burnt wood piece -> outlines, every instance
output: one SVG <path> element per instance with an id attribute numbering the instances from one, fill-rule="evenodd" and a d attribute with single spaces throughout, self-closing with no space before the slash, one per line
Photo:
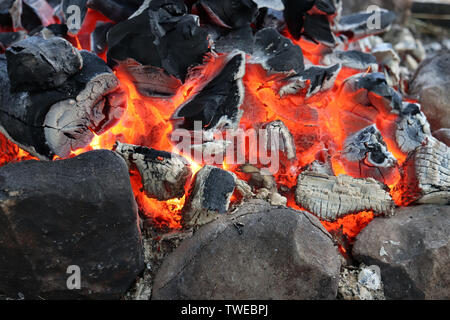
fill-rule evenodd
<path id="1" fill-rule="evenodd" d="M 421 112 L 420 105 L 412 103 L 405 102 L 402 109 L 399 112 L 399 117 L 397 121 L 396 139 L 397 143 L 401 150 L 403 152 L 408 154 L 424 144 L 427 139 L 432 136 L 430 126 L 425 115 Z"/>
<path id="2" fill-rule="evenodd" d="M 210 35 L 213 41 L 213 47 L 215 52 L 222 53 L 229 53 L 235 50 L 240 50 L 245 52 L 250 55 L 252 55 L 255 49 L 255 38 L 252 27 L 248 26 L 243 27 L 238 29 L 234 29 L 227 32 L 222 32 L 223 29 L 207 26 L 213 30 L 210 30 Z"/>
<path id="3" fill-rule="evenodd" d="M 126 100 L 123 92 L 119 87 L 119 83 L 112 70 L 108 68 L 104 62 L 94 54 L 86 51 L 81 51 L 83 62 L 83 67 L 78 73 L 56 89 L 35 93 L 24 92 L 12 93 L 7 73 L 6 60 L 4 56 L 0 57 L 0 130 L 12 141 L 33 155 L 44 160 L 50 159 L 57 155 L 63 158 L 69 156 L 72 151 L 88 145 L 94 136 L 94 133 L 101 134 L 118 122 L 126 106 Z"/>
<path id="4" fill-rule="evenodd" d="M 369 70 L 374 71 L 378 71 L 378 66 L 376 58 L 372 54 L 366 53 L 359 51 L 354 50 L 346 51 L 342 51 L 336 50 L 331 53 L 323 57 L 322 63 L 326 65 L 331 65 L 340 64 L 345 67 L 365 72 L 365 71 Z"/>
<path id="5" fill-rule="evenodd" d="M 68 26 L 68 30 L 71 35 L 77 35 L 80 30 L 86 17 L 87 11 L 87 4 L 88 0 L 62 0 L 61 4 L 61 8 L 62 14 L 64 21 Z"/>
<path id="6" fill-rule="evenodd" d="M 0 33 L 0 53 L 4 53 L 7 48 L 8 48 L 15 43 L 20 41 L 26 38 L 26 33 L 22 31 L 18 32 L 6 32 Z"/>
<path id="7" fill-rule="evenodd" d="M 7 27 L 12 27 L 16 31 L 23 28 L 30 31 L 42 25 L 54 23 L 53 16 L 52 16 L 47 2 L 43 0 L 6 0 L 0 2 L 0 25 Z M 36 8 L 42 8 L 42 10 L 36 10 Z"/>
<path id="8" fill-rule="evenodd" d="M 283 36 L 276 30 L 272 28 L 266 28 L 255 33 L 255 48 L 253 52 L 252 60 L 260 63 L 267 71 L 276 72 L 290 72 L 301 73 L 304 69 L 303 53 L 300 47 L 293 44 L 291 40 Z"/>
<path id="9" fill-rule="evenodd" d="M 315 0 L 283 0 L 285 8 L 284 13 L 284 17 L 289 31 L 292 36 L 295 40 L 299 40 L 302 34 L 306 12 L 308 12 L 314 6 Z"/>
<path id="10" fill-rule="evenodd" d="M 330 22 L 328 16 L 321 14 L 311 14 L 313 15 L 306 14 L 304 22 L 304 29 L 303 34 L 308 38 L 314 41 L 322 44 L 329 47 L 335 47 L 337 43 L 337 39 L 331 29 Z"/>
<path id="11" fill-rule="evenodd" d="M 203 87 L 197 88 L 190 98 L 177 109 L 172 117 L 182 128 L 189 130 L 195 130 L 194 122 L 201 122 L 202 126 L 205 130 L 218 129 L 225 127 L 235 127 L 239 124 L 242 113 L 239 109 L 243 102 L 245 92 L 242 79 L 245 74 L 245 65 L 246 61 L 244 52 L 237 51 L 230 54 L 224 58 L 223 67 L 205 83 Z"/>
<path id="12" fill-rule="evenodd" d="M 228 172 L 213 166 L 205 166 L 195 175 L 194 180 L 186 200 L 186 203 L 182 211 L 183 219 L 183 225 L 188 228 L 204 225 L 216 219 L 218 215 L 227 213 L 232 195 L 236 187 L 237 178 L 234 173 Z"/>
<path id="13" fill-rule="evenodd" d="M 355 40 L 360 39 L 367 36 L 379 34 L 384 32 L 388 30 L 394 22 L 396 18 L 396 14 L 394 12 L 382 9 L 381 9 L 375 13 L 366 12 L 362 12 L 344 16 L 337 22 L 336 27 L 336 32 L 339 34 L 343 34 L 349 38 L 347 39 Z M 374 14 L 379 14 L 380 20 L 379 18 L 380 26 L 375 26 L 372 24 L 376 21 L 374 19 Z"/>
<path id="14" fill-rule="evenodd" d="M 101 54 L 105 52 L 107 48 L 107 34 L 108 32 L 114 24 L 113 23 L 103 22 L 97 22 L 96 27 L 94 31 L 91 35 L 91 51 L 92 51 L 98 54 Z"/>
<path id="15" fill-rule="evenodd" d="M 283 152 L 288 160 L 296 160 L 296 150 L 294 138 L 289 130 L 286 126 L 281 120 L 277 120 L 269 123 L 263 126 L 264 130 L 265 140 L 267 149 L 273 152 L 279 151 Z"/>
<path id="16" fill-rule="evenodd" d="M 278 11 L 283 11 L 285 8 L 283 1 L 284 0 L 251 0 L 258 5 L 258 9 L 265 8 L 267 8 Z"/>
<path id="17" fill-rule="evenodd" d="M 256 16 L 258 7 L 256 3 L 251 0 L 231 0 L 227 1 L 219 0 L 200 0 L 195 6 L 196 10 L 200 13 L 206 14 L 212 23 L 225 28 L 235 29 L 250 25 L 250 24 Z"/>
<path id="18" fill-rule="evenodd" d="M 395 191 L 401 194 L 401 203 L 407 205 L 415 202 L 423 204 L 450 204 L 450 148 L 443 143 L 432 137 L 430 137 L 426 143 L 411 153 L 402 168 L 402 182 L 397 186 Z"/>
<path id="19" fill-rule="evenodd" d="M 320 92 L 326 91 L 332 88 L 338 75 L 341 70 L 341 64 L 337 64 L 330 67 L 312 66 L 306 69 L 298 75 L 289 77 L 283 80 L 282 85 L 279 91 L 279 95 L 282 97 L 289 95 L 294 95 L 306 90 L 306 97 L 308 98 Z"/>
<path id="20" fill-rule="evenodd" d="M 148 197 L 157 199 L 160 201 L 164 201 L 176 198 L 182 198 L 185 194 L 185 185 L 190 181 L 192 174 L 188 161 L 179 155 L 167 152 L 160 151 L 150 148 L 122 143 L 118 142 L 115 147 L 115 151 L 124 158 L 130 169 L 137 169 L 141 175 L 144 191 Z"/>
<path id="21" fill-rule="evenodd" d="M 144 268 L 144 261 L 139 217 L 125 161 L 112 151 L 99 150 L 83 154 L 74 159 L 49 162 L 43 161 L 25 161 L 0 168 L 0 262 L 0 291 L 11 297 L 16 297 L 20 291 L 27 299 L 121 299 Z M 66 272 L 71 265 L 78 265 L 81 270 L 81 290 L 70 290 L 67 285 L 70 275 Z"/>
<path id="22" fill-rule="evenodd" d="M 87 2 L 86 6 L 97 11 L 101 13 L 105 16 L 112 21 L 116 22 L 120 22 L 125 20 L 129 18 L 136 10 L 138 10 L 142 3 L 142 0 L 83 0 Z M 168 2 L 170 1 L 165 1 L 153 0 L 153 2 Z"/>
<path id="23" fill-rule="evenodd" d="M 296 200 L 297 204 L 322 219 L 328 221 L 334 221 L 344 216 L 365 211 L 372 211 L 377 215 L 386 214 L 391 215 L 395 206 L 389 193 L 385 190 L 385 186 L 373 179 L 355 179 L 346 175 L 341 175 L 337 177 L 321 174 L 309 172 L 304 172 L 298 176 L 298 183 L 296 191 Z"/>
<path id="24" fill-rule="evenodd" d="M 63 24 L 53 24 L 45 27 L 41 26 L 33 30 L 29 33 L 29 36 L 39 36 L 45 39 L 48 39 L 54 37 L 58 37 L 65 38 L 68 34 L 68 29 L 67 25 Z"/>
<path id="25" fill-rule="evenodd" d="M 62 38 L 56 37 L 47 40 L 37 36 L 33 36 L 16 43 L 6 51 L 6 55 L 8 67 L 8 73 L 11 85 L 11 91 L 14 92 L 26 91 L 31 92 L 37 92 L 57 88 L 64 84 L 68 79 L 80 71 L 83 65 L 83 61 L 78 50 L 73 47 L 68 41 Z"/>
<path id="26" fill-rule="evenodd" d="M 320 13 L 328 15 L 333 15 L 337 14 L 339 10 L 341 10 L 342 5 L 342 1 L 340 0 L 316 0 L 314 5 L 314 9 L 318 11 Z"/>
<path id="27" fill-rule="evenodd" d="M 23 1 L 23 5 L 27 6 L 37 15 L 41 22 L 43 26 L 45 26 L 56 23 L 55 19 L 54 18 L 54 10 L 52 6 L 50 5 L 48 1 L 44 0 L 21 0 Z"/>
<path id="28" fill-rule="evenodd" d="M 375 125 L 371 125 L 348 137 L 344 143 L 344 147 L 342 153 L 342 162 L 348 173 L 354 177 L 363 178 L 372 178 L 389 185 L 397 172 L 397 159 L 389 152 L 381 134 Z"/>
<path id="29" fill-rule="evenodd" d="M 198 17 L 193 15 L 174 15 L 170 12 L 177 14 L 183 11 L 167 11 L 163 9 L 155 11 L 150 7 L 139 15 L 116 25 L 110 29 L 107 36 L 108 52 L 108 65 L 114 66 L 130 58 L 144 66 L 151 66 L 149 77 L 155 77 L 154 73 L 159 70 L 163 79 L 167 75 L 175 77 L 184 83 L 190 67 L 202 64 L 204 56 L 210 51 L 210 43 L 208 39 L 208 32 L 200 27 Z M 158 92 L 158 88 L 148 90 Z"/>

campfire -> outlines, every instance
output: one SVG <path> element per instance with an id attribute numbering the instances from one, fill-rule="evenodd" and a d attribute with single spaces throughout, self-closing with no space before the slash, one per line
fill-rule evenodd
<path id="1" fill-rule="evenodd" d="M 194 1 L 170 0 L 43 1 L 18 0 L 1 2 L 1 43 L 4 54 L 0 56 L 0 163 L 5 173 L 15 166 L 31 163 L 37 168 L 54 163 L 56 173 L 73 163 L 86 163 L 86 172 L 68 180 L 82 188 L 86 178 L 109 163 L 90 167 L 89 157 L 126 163 L 132 190 L 138 211 L 130 237 L 148 237 L 146 249 L 137 248 L 128 272 L 142 272 L 143 260 L 161 265 L 165 259 L 148 259 L 148 250 L 160 251 L 161 239 L 177 239 L 176 247 L 187 243 L 222 219 L 238 219 L 231 224 L 242 234 L 251 223 L 238 220 L 265 205 L 280 211 L 280 220 L 286 219 L 286 210 L 306 215 L 320 224 L 313 226 L 326 235 L 349 265 L 357 254 L 355 240 L 373 221 L 396 218 L 398 211 L 421 205 L 446 205 L 450 203 L 449 147 L 435 137 L 418 98 L 408 94 L 410 74 L 393 46 L 377 37 L 391 30 L 396 18 L 395 13 L 382 9 L 343 16 L 340 0 L 293 1 L 285 0 Z M 13 189 L 2 173 L 0 177 L 0 214 L 7 216 L 27 188 Z M 170 295 L 165 288 L 169 280 L 156 276 L 154 298 L 186 298 L 190 295 Z M 381 269 L 361 266 L 359 276 L 378 277 Z M 137 291 L 158 270 L 151 270 L 135 284 Z M 8 284 L 0 289 L 8 295 L 16 285 L 11 274 Z M 408 55 L 409 63 L 418 65 L 423 59 Z M 130 287 L 133 275 L 123 280 L 122 289 Z M 109 150 L 114 156 L 100 156 L 100 150 Z M 346 268 L 346 278 L 358 277 Z M 123 184 L 110 178 L 108 185 Z M 0 247 L 9 245 L 0 236 Z M 43 192 L 37 179 L 35 188 Z M 96 292 L 101 297 L 110 293 Z M 40 290 L 32 289 L 31 296 Z M 371 288 L 379 292 L 381 286 Z"/>

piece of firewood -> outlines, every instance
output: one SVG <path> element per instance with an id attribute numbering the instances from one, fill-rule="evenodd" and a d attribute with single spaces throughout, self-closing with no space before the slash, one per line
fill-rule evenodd
<path id="1" fill-rule="evenodd" d="M 269 123 L 263 126 L 264 131 L 264 141 L 266 142 L 266 146 L 267 150 L 271 150 L 272 152 L 279 151 L 283 152 L 288 160 L 292 160 L 296 159 L 296 150 L 294 138 L 289 130 L 286 126 L 281 120 L 277 120 Z M 277 141 L 272 140 L 277 138 Z"/>
<path id="2" fill-rule="evenodd" d="M 130 169 L 137 169 L 141 175 L 144 191 L 148 197 L 157 199 L 160 201 L 166 201 L 171 199 L 180 198 L 185 195 L 185 187 L 192 177 L 192 171 L 188 161 L 179 155 L 172 153 L 155 150 L 150 148 L 117 142 L 115 146 L 115 151 L 125 159 Z"/>
<path id="3" fill-rule="evenodd" d="M 358 213 L 364 211 L 373 211 L 376 215 L 387 214 L 392 214 L 394 207 L 394 203 L 389 193 L 385 190 L 385 186 L 373 179 L 356 179 L 346 175 L 341 175 L 337 177 L 316 173 L 308 172 L 304 172 L 298 176 L 298 183 L 296 191 L 296 201 L 298 205 L 316 215 L 321 219 L 329 221 L 335 221 L 339 218 L 349 214 Z"/>

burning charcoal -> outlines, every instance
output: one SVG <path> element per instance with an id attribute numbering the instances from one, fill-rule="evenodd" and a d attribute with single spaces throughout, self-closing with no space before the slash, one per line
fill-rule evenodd
<path id="1" fill-rule="evenodd" d="M 219 53 L 229 53 L 235 50 L 240 50 L 252 55 L 255 48 L 254 42 L 255 40 L 251 26 L 247 26 L 238 29 L 232 30 L 228 32 L 224 35 L 219 34 L 214 41 L 214 50 Z"/>
<path id="2" fill-rule="evenodd" d="M 402 196 L 401 200 L 405 205 L 414 202 L 425 204 L 450 204 L 450 148 L 443 143 L 431 137 L 426 144 L 418 148 L 409 155 L 408 159 L 403 166 L 403 180 L 395 189 L 401 192 Z"/>
<path id="3" fill-rule="evenodd" d="M 120 22 L 126 20 L 138 10 L 142 4 L 143 0 L 87 0 L 87 7 L 95 10 L 101 13 L 105 16 L 111 20 L 115 22 Z M 164 0 L 151 0 L 159 6 L 163 6 L 163 4 L 173 2 L 182 2 L 173 0 L 172 1 Z"/>
<path id="4" fill-rule="evenodd" d="M 27 6 L 37 15 L 41 22 L 43 26 L 47 26 L 55 23 L 56 22 L 54 18 L 54 10 L 52 6 L 45 0 L 23 0 L 24 7 L 25 6 Z"/>
<path id="5" fill-rule="evenodd" d="M 387 81 L 390 86 L 398 86 L 400 79 L 400 58 L 397 53 L 393 49 L 391 44 L 385 43 L 377 45 L 373 48 L 371 52 L 376 58 L 379 65 L 384 67 Z"/>
<path id="6" fill-rule="evenodd" d="M 322 14 L 317 14 L 311 15 L 307 14 L 305 18 L 304 25 L 304 35 L 311 39 L 326 46 L 331 47 L 335 47 L 337 43 L 337 40 L 331 29 L 330 23 L 328 17 Z"/>
<path id="7" fill-rule="evenodd" d="M 290 209 L 271 206 L 262 201 L 252 201 L 240 207 L 232 216 L 222 215 L 215 221 L 201 228 L 189 239 L 184 240 L 164 261 L 155 278 L 152 299 L 157 300 L 197 299 L 201 300 L 254 299 L 295 300 L 336 299 L 341 260 L 329 233 L 323 227 L 318 219 L 311 214 Z"/>
<path id="8" fill-rule="evenodd" d="M 294 138 L 289 130 L 281 120 L 277 120 L 269 123 L 262 128 L 264 128 L 265 140 L 263 140 L 267 142 L 267 150 L 275 151 L 279 151 L 283 152 L 288 160 L 296 160 L 296 150 Z M 272 138 L 278 139 L 278 141 L 272 141 Z M 279 150 L 273 150 L 277 148 Z"/>
<path id="9" fill-rule="evenodd" d="M 327 55 L 322 59 L 322 63 L 329 66 L 331 65 L 340 64 L 344 67 L 362 71 L 372 70 L 376 72 L 378 69 L 377 61 L 375 57 L 371 54 L 365 53 L 358 51 L 353 50 L 347 51 L 341 51 L 337 50 Z"/>
<path id="10" fill-rule="evenodd" d="M 397 172 L 397 161 L 393 155 L 389 152 L 381 134 L 376 125 L 372 125 L 348 137 L 344 144 L 344 149 L 342 153 L 342 162 L 347 171 L 353 176 L 361 178 L 367 178 L 371 177 L 388 185 Z"/>
<path id="11" fill-rule="evenodd" d="M 58 37 L 65 38 L 68 34 L 68 29 L 66 25 L 64 24 L 53 24 L 45 27 L 42 26 L 37 28 L 33 30 L 29 33 L 29 36 L 37 36 L 41 37 L 45 39 L 49 39 L 54 37 Z"/>
<path id="12" fill-rule="evenodd" d="M 384 185 L 371 178 L 365 179 L 355 179 L 346 175 L 341 175 L 337 177 L 321 174 L 308 172 L 304 172 L 298 176 L 298 183 L 296 193 L 296 200 L 297 204 L 322 219 L 328 221 L 334 221 L 344 216 L 365 211 L 373 211 L 376 215 L 387 214 L 391 214 L 394 207 L 394 203 L 390 195 L 385 189 Z"/>
<path id="13" fill-rule="evenodd" d="M 245 53 L 237 51 L 226 56 L 223 67 L 207 82 L 193 93 L 190 99 L 181 105 L 171 118 L 180 122 L 184 129 L 190 130 L 194 130 L 194 122 L 200 121 L 204 129 L 211 130 L 226 127 L 236 127 L 240 120 L 242 113 L 239 109 L 243 101 L 244 95 L 244 87 L 242 82 L 245 72 Z"/>
<path id="14" fill-rule="evenodd" d="M 195 7 L 199 12 L 203 12 L 208 16 L 212 23 L 225 28 L 235 29 L 250 25 L 256 15 L 258 7 L 257 7 L 256 3 L 251 0 L 232 0 L 228 1 L 218 0 L 199 0 Z"/>
<path id="15" fill-rule="evenodd" d="M 185 80 L 190 67 L 201 64 L 205 55 L 209 51 L 210 44 L 208 40 L 208 33 L 200 27 L 198 17 L 193 15 L 186 15 L 176 16 L 171 14 L 172 10 L 168 11 L 162 8 L 155 12 L 151 6 L 136 17 L 122 22 L 112 27 L 108 33 L 108 63 L 113 66 L 131 59 L 146 67 L 138 72 L 149 71 L 148 78 L 155 80 L 159 77 L 167 82 L 168 77 L 175 77 L 181 81 Z M 155 92 L 158 96 L 162 87 L 150 88 L 154 80 L 145 81 L 145 73 L 134 78 L 144 81 L 143 85 L 148 89 L 142 93 Z M 160 95 L 168 95 L 164 90 Z M 169 6 L 167 10 L 173 8 Z"/>
<path id="16" fill-rule="evenodd" d="M 140 173 L 146 195 L 151 198 L 155 198 L 160 201 L 164 201 L 176 198 L 182 198 L 185 194 L 185 186 L 192 176 L 192 172 L 188 162 L 181 156 L 171 153 L 159 151 L 146 147 L 124 144 L 118 142 L 115 147 L 115 151 L 125 159 L 130 169 L 136 168 Z"/>
<path id="17" fill-rule="evenodd" d="M 425 116 L 420 109 L 420 104 L 404 103 L 404 106 L 400 112 L 399 118 L 397 121 L 397 126 L 396 137 L 397 143 L 402 151 L 407 154 L 419 147 L 431 136 L 430 126 Z"/>
<path id="18" fill-rule="evenodd" d="M 71 77 L 80 71 L 83 63 L 80 53 L 69 42 L 64 39 L 56 37 L 46 40 L 40 37 L 34 36 L 21 41 L 15 44 L 10 48 L 6 52 L 8 67 L 8 74 L 10 79 L 12 92 L 28 91 L 31 92 L 54 89 L 62 85 Z"/>
<path id="19" fill-rule="evenodd" d="M 206 224 L 216 219 L 219 214 L 224 214 L 228 211 L 231 197 L 236 187 L 236 183 L 237 177 L 233 173 L 211 166 L 205 166 L 195 175 L 194 180 L 186 200 L 186 203 L 183 209 L 183 223 L 187 228 Z"/>
<path id="20" fill-rule="evenodd" d="M 41 159 L 50 159 L 57 155 L 63 158 L 69 156 L 72 151 L 87 146 L 94 137 L 94 133 L 101 134 L 117 123 L 125 108 L 126 102 L 123 91 L 119 87 L 118 79 L 100 58 L 90 52 L 82 51 L 83 67 L 78 73 L 57 89 L 34 93 L 25 92 L 11 93 L 5 58 L 0 58 L 0 121 L 0 130 L 12 141 L 33 155 Z"/>
<path id="21" fill-rule="evenodd" d="M 86 16 L 87 12 L 87 4 L 88 0 L 62 0 L 61 5 L 62 14 L 65 21 L 68 27 L 68 32 L 75 36 L 80 31 Z"/>
<path id="22" fill-rule="evenodd" d="M 122 297 L 144 268 L 144 262 L 137 208 L 131 186 L 127 167 L 124 160 L 112 151 L 100 150 L 83 154 L 74 159 L 49 162 L 43 161 L 27 161 L 0 168 L 0 271 L 0 291 L 14 298 L 20 292 L 28 299 L 118 299 Z M 68 268 L 75 265 L 81 269 L 81 290 L 73 290 L 67 286 Z"/>
<path id="23" fill-rule="evenodd" d="M 100 54 L 105 52 L 107 48 L 107 34 L 110 29 L 114 24 L 110 23 L 102 22 L 97 22 L 96 28 L 95 29 L 91 36 L 91 50 L 96 53 Z"/>
<path id="24" fill-rule="evenodd" d="M 337 23 L 336 29 L 338 33 L 344 34 L 350 39 L 355 40 L 363 38 L 370 35 L 374 35 L 382 33 L 388 30 L 397 17 L 394 12 L 382 9 L 381 9 L 375 13 L 373 12 L 362 12 L 344 16 L 340 19 Z M 380 26 L 373 27 L 374 19 L 374 14 L 379 14 L 380 20 Z"/>
<path id="25" fill-rule="evenodd" d="M 261 64 L 266 70 L 274 72 L 288 72 L 293 71 L 300 74 L 304 69 L 303 54 L 301 49 L 299 46 L 295 45 L 288 39 L 279 34 L 279 32 L 271 28 L 266 28 L 256 33 L 255 38 L 255 49 L 253 53 L 252 60 Z"/>
<path id="26" fill-rule="evenodd" d="M 285 84 L 280 88 L 279 95 L 282 97 L 289 95 L 294 95 L 306 89 L 306 97 L 308 98 L 320 92 L 326 91 L 332 88 L 341 69 L 341 65 L 338 64 L 330 67 L 312 66 L 306 69 L 298 75 L 287 78 L 283 81 Z"/>
<path id="27" fill-rule="evenodd" d="M 3 52 L 13 44 L 25 39 L 26 37 L 26 33 L 21 31 L 22 32 L 8 32 L 0 33 L 0 52 Z"/>
<path id="28" fill-rule="evenodd" d="M 299 40 L 302 34 L 306 12 L 308 12 L 314 6 L 315 0 L 283 0 L 285 8 L 284 13 L 284 17 L 289 31 L 292 36 L 295 40 Z"/>

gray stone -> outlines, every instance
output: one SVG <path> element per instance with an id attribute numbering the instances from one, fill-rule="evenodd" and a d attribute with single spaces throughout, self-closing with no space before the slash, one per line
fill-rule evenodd
<path id="1" fill-rule="evenodd" d="M 410 84 L 410 93 L 411 97 L 418 100 L 422 107 L 422 110 L 430 123 L 433 132 L 442 128 L 450 128 L 450 75 L 448 71 L 450 68 L 450 52 L 446 52 L 434 56 L 423 61 Z"/>
<path id="2" fill-rule="evenodd" d="M 20 291 L 27 299 L 107 299 L 120 298 L 131 285 L 144 267 L 137 207 L 131 187 L 127 166 L 124 160 L 114 152 L 103 150 L 83 154 L 73 159 L 51 162 L 29 161 L 10 165 L 0 168 L 0 291 L 10 297 L 17 297 Z M 81 273 L 81 290 L 68 290 L 67 281 L 71 274 L 67 274 L 68 266 L 79 266 Z"/>
<path id="3" fill-rule="evenodd" d="M 192 238 L 186 240 L 170 255 L 166 258 L 155 278 L 152 298 L 156 300 L 165 299 L 262 299 L 336 299 L 341 261 L 338 252 L 329 234 L 315 217 L 308 213 L 280 207 L 273 207 L 262 201 L 254 200 L 245 204 L 234 215 L 222 215 L 215 221 L 199 229 Z"/>
<path id="4" fill-rule="evenodd" d="M 450 262 L 450 206 L 423 205 L 423 206 L 399 208 L 393 217 L 387 218 L 377 218 L 365 229 L 358 236 L 353 249 L 353 255 L 355 259 L 367 265 L 379 265 L 386 297 L 390 299 L 450 299 L 450 276 L 448 269 Z"/>

